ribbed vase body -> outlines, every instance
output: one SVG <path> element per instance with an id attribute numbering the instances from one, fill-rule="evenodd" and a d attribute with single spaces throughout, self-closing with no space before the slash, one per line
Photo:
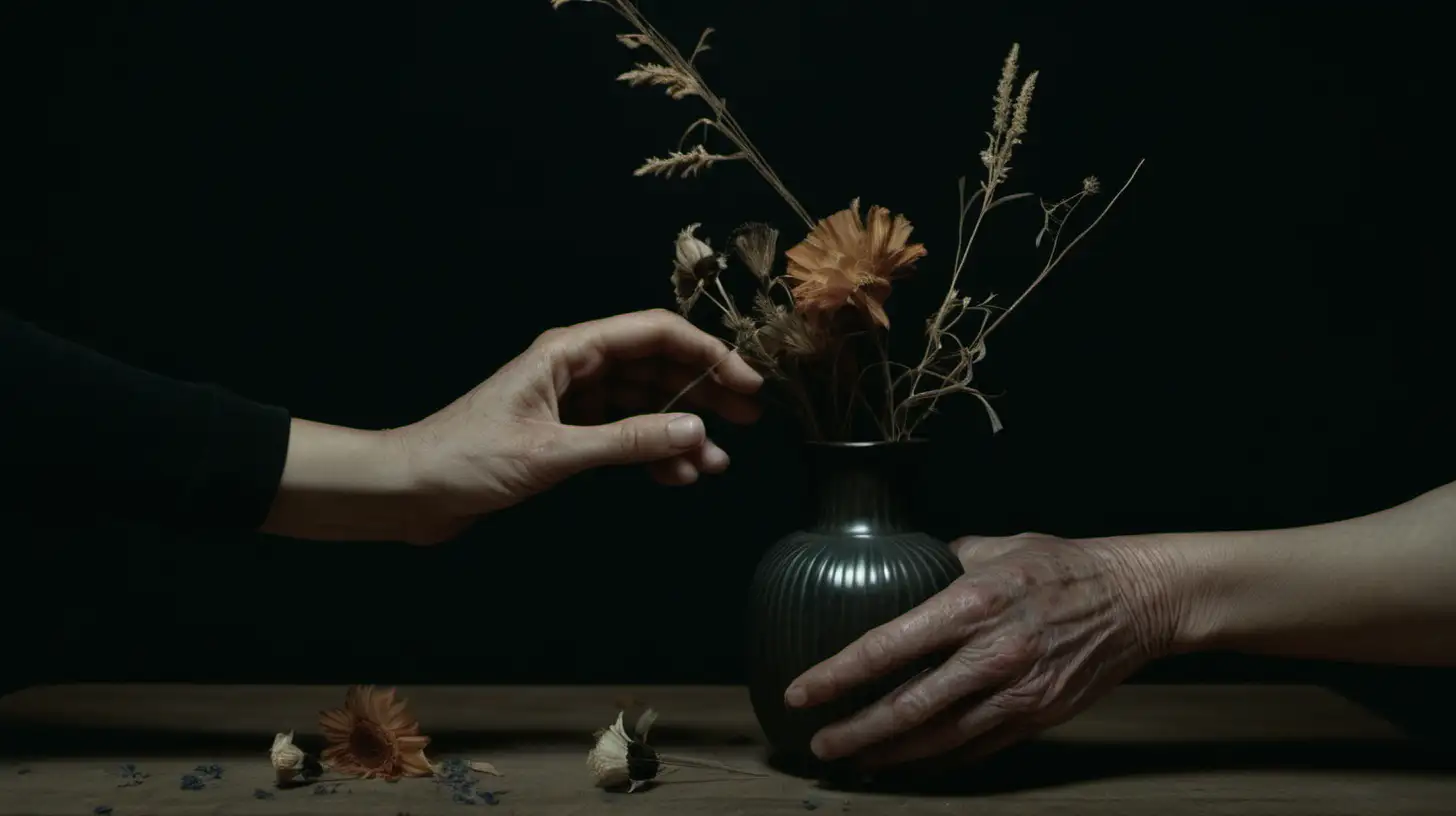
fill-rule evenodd
<path id="1" fill-rule="evenodd" d="M 873 703 L 931 664 L 911 665 L 834 703 L 805 710 L 788 710 L 782 701 L 785 688 L 801 673 L 845 648 L 871 629 L 914 608 L 959 578 L 964 571 L 945 543 L 917 530 L 911 510 L 924 442 L 809 444 L 813 522 L 777 542 L 760 561 L 750 588 L 748 669 L 752 706 L 771 746 L 782 759 L 813 763 L 808 744 L 816 731 Z"/>

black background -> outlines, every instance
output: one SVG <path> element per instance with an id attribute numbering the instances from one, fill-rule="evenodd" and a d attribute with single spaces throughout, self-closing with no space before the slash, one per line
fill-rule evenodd
<path id="1" fill-rule="evenodd" d="M 980 375 L 1008 426 L 993 439 L 977 406 L 960 402 L 924 429 L 937 443 L 930 524 L 938 534 L 1046 532 L 1069 536 L 1268 527 L 1331 521 L 1395 504 L 1456 477 L 1447 213 L 1453 189 L 1439 13 L 1416 4 L 1119 4 L 824 0 L 642 1 L 648 16 L 686 48 L 706 24 L 719 30 L 702 69 L 806 208 L 824 216 L 858 196 L 907 214 L 932 254 L 891 302 L 893 318 L 913 334 L 953 252 L 957 175 L 976 177 L 999 63 L 1013 40 L 1041 78 L 1010 188 L 1058 195 L 1095 173 L 1111 192 L 1143 156 L 1149 163 L 1105 223 L 997 334 Z M 746 166 L 728 165 L 685 183 L 631 177 L 643 157 L 668 151 L 699 108 L 612 81 L 635 58 L 611 38 L 624 28 L 605 8 L 532 0 L 408 3 L 5 3 L 0 9 L 5 64 L 4 306 L 51 330 L 174 377 L 215 382 L 311 419 L 363 427 L 397 426 L 427 415 L 489 375 L 548 327 L 672 302 L 667 282 L 673 233 L 694 220 L 716 241 L 743 220 L 770 220 L 796 235 L 794 217 Z M 792 429 L 771 419 L 757 429 L 716 431 L 736 461 L 729 475 L 670 492 L 634 472 L 599 472 L 480 524 L 460 540 L 434 549 L 175 534 L 142 529 L 12 524 L 14 588 L 39 599 L 14 625 L 44 646 L 36 670 L 59 677 L 350 682 L 732 682 L 738 680 L 743 592 L 755 561 L 801 510 Z M 1034 205 L 1001 209 L 969 290 L 1013 295 L 1035 272 L 1023 258 L 1041 219 Z M 1276 676 L 1282 669 L 1208 657 L 1163 668 L 1162 677 Z"/>

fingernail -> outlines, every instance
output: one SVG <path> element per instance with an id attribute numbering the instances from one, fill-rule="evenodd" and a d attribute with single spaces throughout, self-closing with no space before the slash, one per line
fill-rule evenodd
<path id="1" fill-rule="evenodd" d="M 807 701 L 807 693 L 801 686 L 792 686 L 785 692 L 785 700 L 787 704 L 792 707 L 799 707 L 804 705 Z"/>
<path id="2" fill-rule="evenodd" d="M 704 428 L 701 421 L 697 416 L 686 415 L 675 418 L 669 422 L 666 429 L 669 441 L 674 447 L 685 448 L 693 446 L 702 441 L 704 434 Z"/>

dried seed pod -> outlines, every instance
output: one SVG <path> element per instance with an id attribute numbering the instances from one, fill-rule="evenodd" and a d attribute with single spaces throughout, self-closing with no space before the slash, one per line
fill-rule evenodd
<path id="1" fill-rule="evenodd" d="M 631 732 L 624 726 L 624 715 L 620 710 L 613 725 L 596 733 L 596 742 L 587 757 L 587 765 L 597 787 L 608 789 L 627 788 L 628 793 L 635 792 L 658 777 L 668 767 L 682 767 L 708 769 L 750 776 L 763 776 L 763 774 L 740 770 L 712 760 L 701 760 L 661 754 L 646 743 L 647 735 L 659 714 L 649 707 L 637 720 Z"/>

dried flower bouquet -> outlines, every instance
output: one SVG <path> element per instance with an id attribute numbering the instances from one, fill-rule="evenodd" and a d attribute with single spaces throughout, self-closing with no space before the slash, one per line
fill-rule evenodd
<path id="1" fill-rule="evenodd" d="M 945 396 L 962 393 L 978 399 L 988 412 L 993 432 L 1002 426 L 985 395 L 973 384 L 975 367 L 987 356 L 987 338 L 1098 223 L 1132 182 L 1142 162 L 1092 220 L 1068 239 L 1065 225 L 1085 200 L 1100 193 L 1098 179 L 1089 176 L 1073 194 L 1041 203 L 1043 217 L 1034 242 L 1044 258 L 1040 271 L 1009 306 L 1001 307 L 990 294 L 979 301 L 962 293 L 961 284 L 974 244 L 990 211 L 1032 193 L 1003 193 L 1014 151 L 1026 132 L 1037 72 L 1020 76 L 1018 46 L 1012 45 L 997 85 L 987 146 L 979 154 L 986 175 L 968 197 L 961 177 L 957 246 L 943 300 L 926 322 L 924 354 L 912 365 L 892 361 L 888 352 L 890 321 L 884 306 L 892 290 L 928 252 L 922 244 L 910 242 L 912 227 L 907 218 L 875 205 L 863 213 L 858 198 L 847 208 L 816 222 L 783 183 L 719 97 L 708 86 L 694 64 L 708 48 L 713 28 L 705 29 L 687 57 L 653 27 L 631 0 L 551 0 L 553 9 L 574 2 L 607 6 L 632 28 L 616 38 L 626 48 L 653 53 L 658 61 L 643 61 L 617 78 L 633 86 L 660 86 L 674 100 L 697 99 L 710 113 L 693 121 L 672 153 L 649 159 L 634 172 L 637 176 L 692 177 L 719 163 L 744 162 L 753 167 L 804 223 L 808 236 L 785 251 L 784 271 L 778 271 L 780 231 L 764 223 L 746 223 L 729 238 L 734 255 L 755 284 L 750 307 L 740 305 L 723 281 L 731 260 L 698 235 L 699 224 L 688 225 L 677 235 L 671 280 L 679 312 L 691 317 L 705 305 L 718 312 L 734 348 L 778 386 L 814 441 L 848 441 L 872 432 L 888 442 L 909 439 Z M 731 147 L 720 152 L 706 146 L 710 135 Z M 702 141 L 687 145 L 695 133 Z"/>

